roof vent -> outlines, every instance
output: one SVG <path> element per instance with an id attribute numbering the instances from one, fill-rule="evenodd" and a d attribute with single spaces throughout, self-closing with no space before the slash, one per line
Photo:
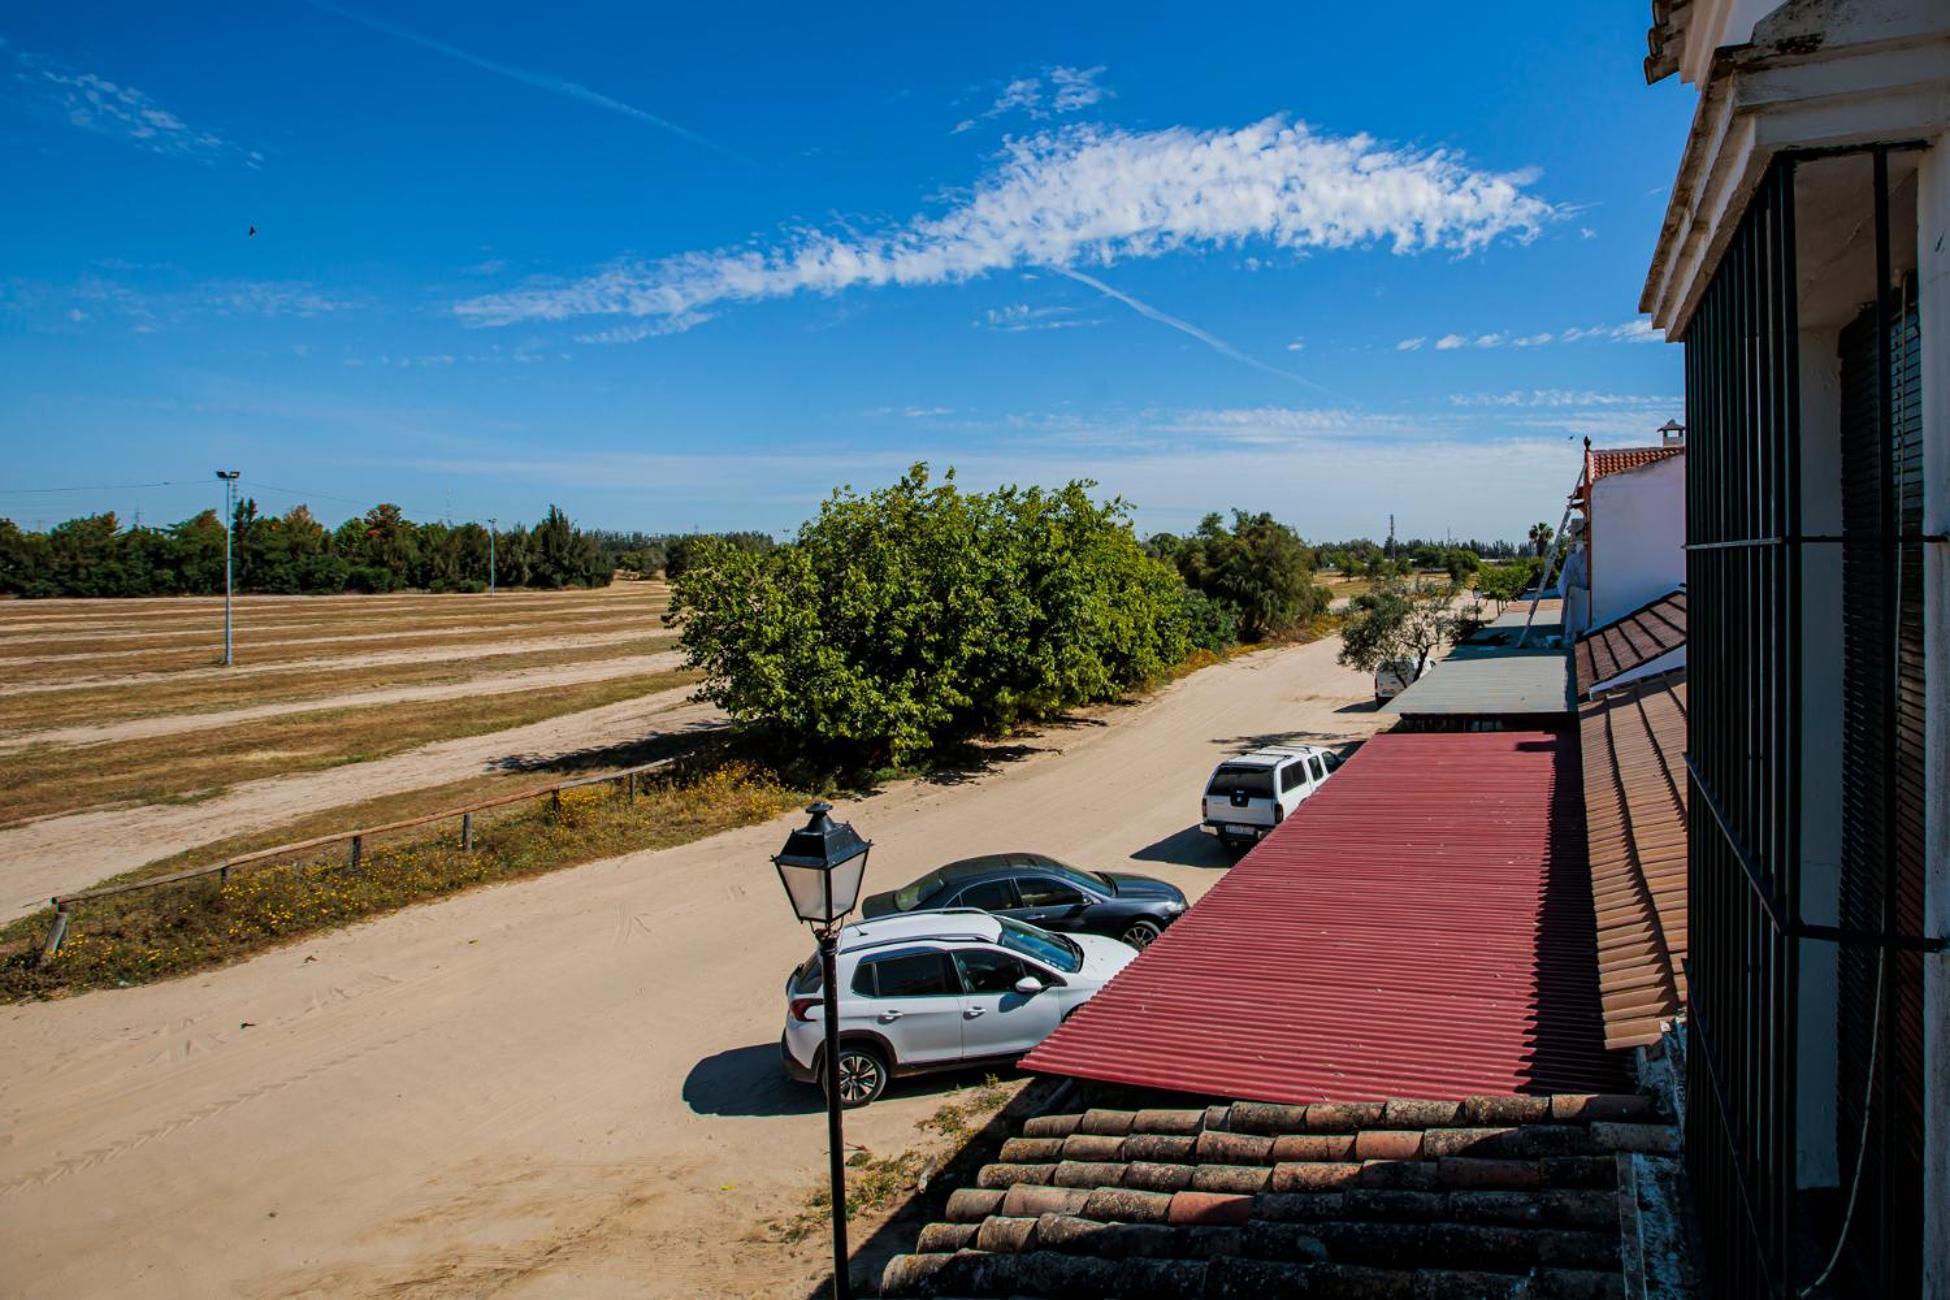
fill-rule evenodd
<path id="1" fill-rule="evenodd" d="M 1661 446 L 1684 446 L 1686 427 L 1675 420 L 1670 419 L 1658 429 L 1662 440 Z"/>

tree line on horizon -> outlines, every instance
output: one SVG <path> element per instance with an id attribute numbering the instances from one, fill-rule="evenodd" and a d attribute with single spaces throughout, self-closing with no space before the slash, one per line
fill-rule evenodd
<path id="1" fill-rule="evenodd" d="M 253 498 L 240 501 L 230 529 L 236 590 L 270 594 L 326 594 L 420 589 L 437 592 L 486 591 L 491 551 L 496 586 L 542 588 L 605 586 L 616 567 L 592 534 L 578 528 L 553 504 L 533 528 L 518 524 L 493 535 L 482 524 L 409 521 L 397 505 L 382 504 L 329 529 L 301 504 L 280 515 L 262 514 Z M 166 527 L 123 527 L 113 512 L 71 519 L 41 532 L 23 530 L 11 520 L 0 519 L 0 593 L 26 597 L 117 597 L 220 594 L 225 588 L 225 528 L 216 510 L 208 510 Z"/>

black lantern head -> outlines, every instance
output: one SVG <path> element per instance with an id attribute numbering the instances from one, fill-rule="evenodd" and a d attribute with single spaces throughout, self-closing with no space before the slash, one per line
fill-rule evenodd
<path id="1" fill-rule="evenodd" d="M 772 859 L 797 916 L 803 921 L 829 930 L 856 907 L 871 843 L 860 838 L 850 824 L 831 821 L 831 805 L 821 801 L 808 806 L 809 824 L 791 833 L 782 851 Z"/>

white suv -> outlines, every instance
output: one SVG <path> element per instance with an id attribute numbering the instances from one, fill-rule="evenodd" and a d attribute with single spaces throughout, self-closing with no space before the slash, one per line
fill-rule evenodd
<path id="1" fill-rule="evenodd" d="M 1222 761 L 1210 777 L 1201 804 L 1202 829 L 1216 834 L 1227 847 L 1243 847 L 1259 840 L 1317 790 L 1342 760 L 1332 751 L 1315 747 L 1269 746 Z"/>
<path id="2" fill-rule="evenodd" d="M 889 915 L 844 927 L 837 957 L 840 1026 L 839 1089 L 843 1106 L 862 1106 L 880 1096 L 890 1076 L 1021 1057 L 1138 955 L 1118 940 L 1086 934 L 1061 935 L 971 908 Z M 787 980 L 787 1018 L 780 1046 L 786 1073 L 799 1082 L 823 1083 L 824 1034 L 822 965 L 817 951 Z"/>

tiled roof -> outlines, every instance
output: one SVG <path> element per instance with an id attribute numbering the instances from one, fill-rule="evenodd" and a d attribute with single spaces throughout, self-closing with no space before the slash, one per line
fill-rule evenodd
<path id="1" fill-rule="evenodd" d="M 1284 1102 L 1499 1093 L 1615 1090 L 1625 1084 L 1625 1061 L 1603 1048 L 1576 738 L 1566 732 L 1500 731 L 1377 735 L 1113 981 L 1024 1059 L 1026 1068 L 1087 1079 L 1207 1095 Z"/>
<path id="2" fill-rule="evenodd" d="M 1637 668 L 1687 643 L 1687 597 L 1684 589 L 1676 590 L 1584 635 L 1576 647 L 1577 687 L 1581 698 L 1596 684 Z"/>
<path id="3" fill-rule="evenodd" d="M 881 1278 L 884 1296 L 1257 1298 L 1275 1296 L 1623 1298 L 1622 1208 L 1620 1161 L 1676 1152 L 1679 1136 L 1642 1095 L 1477 1098 L 1294 1106 L 1240 1102 L 1203 1109 L 1111 1110 L 1034 1117 L 968 1187 L 952 1191 L 942 1220 L 922 1229 L 913 1253 L 890 1259 Z"/>
<path id="4" fill-rule="evenodd" d="M 1594 483 L 1609 475 L 1633 469 L 1684 454 L 1684 444 L 1666 446 L 1602 449 L 1595 449 L 1590 452 L 1590 481 Z"/>
<path id="5" fill-rule="evenodd" d="M 1687 784 L 1682 760 L 1687 741 L 1687 687 L 1683 672 L 1650 678 L 1587 703 L 1580 712 L 1588 841 L 1597 924 L 1598 963 L 1607 1048 L 1624 1048 L 1658 1041 L 1661 1021 L 1669 1021 L 1683 1009 L 1686 993 L 1683 963 L 1687 949 Z"/>

